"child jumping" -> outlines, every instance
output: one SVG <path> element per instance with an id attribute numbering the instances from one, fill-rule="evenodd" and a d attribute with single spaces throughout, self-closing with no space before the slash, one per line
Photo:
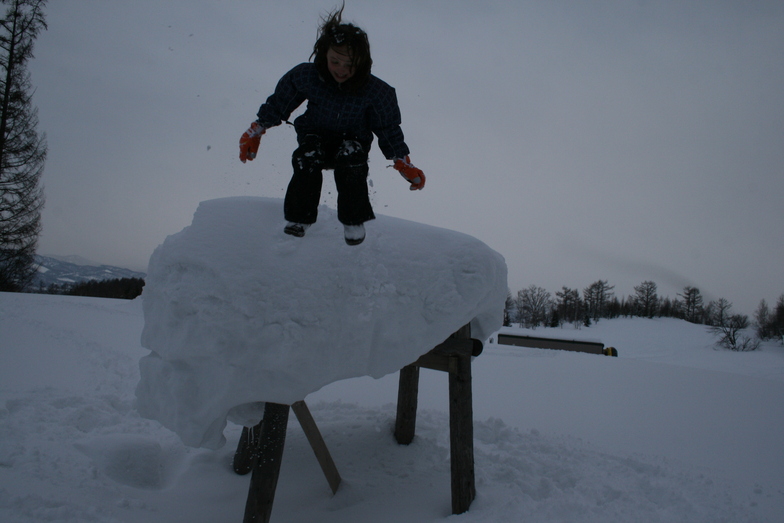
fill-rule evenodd
<path id="1" fill-rule="evenodd" d="M 337 193 L 338 220 L 344 225 L 344 235 L 347 245 L 359 245 L 365 238 L 364 222 L 375 218 L 368 194 L 368 156 L 375 133 L 382 153 L 411 185 L 410 190 L 421 190 L 425 184 L 425 177 L 422 171 L 412 165 L 401 127 L 401 117 L 394 88 L 371 74 L 372 63 L 367 34 L 359 27 L 341 22 L 343 7 L 328 16 L 323 23 L 311 56 L 314 60 L 295 67 L 280 79 L 274 92 L 259 109 L 257 119 L 241 137 L 239 158 L 243 163 L 256 157 L 262 134 L 286 120 L 294 110 L 307 100 L 307 110 L 294 121 L 298 145 L 292 156 L 293 173 L 284 200 L 285 233 L 302 238 L 309 226 L 316 222 L 322 184 L 322 169 L 333 169 Z"/>

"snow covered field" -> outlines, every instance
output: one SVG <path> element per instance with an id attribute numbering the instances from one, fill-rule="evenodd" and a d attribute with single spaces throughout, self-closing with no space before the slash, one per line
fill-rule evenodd
<path id="1" fill-rule="evenodd" d="M 345 481 L 334 498 L 293 415 L 272 517 L 274 522 L 552 522 L 556 521 L 731 522 L 784 521 L 784 348 L 769 342 L 753 354 L 713 350 L 713 338 L 704 328 L 675 320 L 617 319 L 579 330 L 562 329 L 563 337 L 598 339 L 619 349 L 619 358 L 491 345 L 474 362 L 475 448 L 478 497 L 467 514 L 450 516 L 448 429 L 446 375 L 422 370 L 417 437 L 410 447 L 397 446 L 391 434 L 397 388 L 397 374 L 378 379 L 356 378 L 332 384 L 306 398 Z M 228 425 L 228 445 L 217 451 L 185 447 L 177 436 L 156 422 L 139 417 L 134 405 L 140 358 L 149 353 L 139 345 L 143 322 L 141 302 L 56 296 L 0 293 L 0 522 L 240 522 L 242 518 L 249 478 L 231 472 L 231 459 L 241 427 Z M 536 335 L 556 332 L 538 328 Z"/>

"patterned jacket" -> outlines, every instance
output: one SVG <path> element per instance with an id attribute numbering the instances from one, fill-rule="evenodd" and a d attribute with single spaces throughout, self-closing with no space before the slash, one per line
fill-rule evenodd
<path id="1" fill-rule="evenodd" d="M 260 108 L 257 114 L 260 124 L 266 128 L 280 125 L 298 107 L 307 99 L 308 104 L 305 112 L 295 120 L 294 125 L 298 135 L 322 131 L 341 133 L 369 146 L 373 140 L 373 133 L 377 136 L 380 149 L 387 159 L 402 158 L 409 154 L 400 125 L 401 117 L 394 88 L 376 77 L 371 75 L 366 85 L 355 92 L 344 92 L 333 78 L 322 78 L 314 63 L 302 63 L 284 75 L 277 84 L 275 91 Z"/>

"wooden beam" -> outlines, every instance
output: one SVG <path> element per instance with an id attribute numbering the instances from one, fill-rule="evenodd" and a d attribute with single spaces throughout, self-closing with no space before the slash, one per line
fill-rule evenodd
<path id="1" fill-rule="evenodd" d="M 449 391 L 451 490 L 452 494 L 452 514 L 459 514 L 467 512 L 476 495 L 474 461 L 473 432 L 472 389 L 471 360 L 470 355 L 450 356 Z"/>
<path id="2" fill-rule="evenodd" d="M 424 367 L 449 373 L 450 458 L 451 474 L 452 511 L 456 515 L 467 512 L 476 495 L 474 461 L 471 359 L 482 352 L 482 345 L 481 341 L 471 339 L 470 324 L 464 326 L 442 343 L 413 363 L 400 370 L 397 415 L 395 429 L 395 437 L 399 444 L 409 444 L 413 439 L 415 430 L 418 389 L 419 368 Z"/>
<path id="3" fill-rule="evenodd" d="M 233 460 L 233 470 L 239 475 L 246 475 L 252 471 L 258 457 L 259 445 L 262 423 L 262 422 L 253 427 L 243 427 L 243 428 Z"/>
<path id="4" fill-rule="evenodd" d="M 419 368 L 425 368 L 438 371 L 449 372 L 449 356 L 440 355 L 431 353 L 424 354 L 415 362 L 411 366 Z"/>
<path id="5" fill-rule="evenodd" d="M 289 411 L 289 405 L 266 403 L 259 444 L 259 455 L 253 468 L 248 496 L 245 509 L 244 523 L 269 523 L 284 449 Z"/>
<path id="6" fill-rule="evenodd" d="M 397 412 L 394 435 L 398 444 L 408 445 L 412 442 L 415 434 L 417 408 L 418 404 L 418 394 L 419 368 L 415 365 L 408 365 L 400 370 L 398 397 Z"/>
<path id="7" fill-rule="evenodd" d="M 334 495 L 337 491 L 342 480 L 329 451 L 317 426 L 307 406 L 304 401 L 299 401 L 292 404 L 291 407 L 299 421 L 308 440 L 324 473 L 328 483 Z"/>
<path id="8" fill-rule="evenodd" d="M 411 365 L 445 372 L 450 372 L 448 360 L 449 356 L 457 355 L 476 356 L 480 355 L 483 350 L 483 345 L 481 341 L 470 338 L 470 325 L 466 325 L 444 341 L 422 356 L 415 362 Z"/>
<path id="9" fill-rule="evenodd" d="M 473 355 L 474 347 L 474 340 L 457 338 L 449 338 L 431 350 L 428 354 L 437 354 L 446 356 L 459 354 L 468 355 Z"/>
<path id="10" fill-rule="evenodd" d="M 579 340 L 548 338 L 508 334 L 498 334 L 498 343 L 507 345 L 545 349 L 561 350 L 590 353 L 599 355 L 604 354 L 604 344 L 600 342 L 595 342 Z"/>

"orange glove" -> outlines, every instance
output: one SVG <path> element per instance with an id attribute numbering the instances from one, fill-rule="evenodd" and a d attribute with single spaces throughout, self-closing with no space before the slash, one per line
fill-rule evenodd
<path id="1" fill-rule="evenodd" d="M 418 169 L 414 165 L 410 163 L 410 159 L 408 155 L 404 158 L 395 159 L 393 167 L 410 183 L 411 183 L 410 190 L 421 190 L 425 185 L 425 176 L 422 170 Z"/>
<path id="2" fill-rule="evenodd" d="M 241 137 L 239 143 L 240 150 L 239 157 L 244 164 L 247 160 L 252 160 L 256 157 L 260 144 L 261 135 L 265 133 L 266 129 L 262 127 L 257 121 L 252 123 L 250 127 Z"/>

